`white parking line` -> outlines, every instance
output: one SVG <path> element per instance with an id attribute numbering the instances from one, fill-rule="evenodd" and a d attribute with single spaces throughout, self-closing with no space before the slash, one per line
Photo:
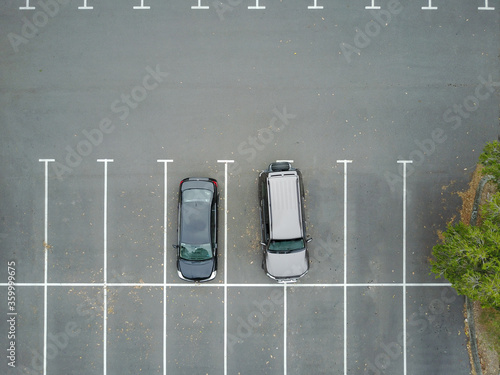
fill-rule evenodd
<path id="1" fill-rule="evenodd" d="M 407 230 L 406 226 L 407 218 L 406 205 L 407 201 L 406 170 L 406 164 L 413 163 L 413 160 L 398 160 L 397 163 L 403 164 L 403 251 L 403 316 L 403 353 L 404 371 L 404 375 L 408 374 L 407 373 L 407 335 L 406 312 L 406 250 L 406 240 Z"/>
<path id="2" fill-rule="evenodd" d="M 103 273 L 104 277 L 103 290 L 103 354 L 103 374 L 106 375 L 107 367 L 107 192 L 108 188 L 107 179 L 107 167 L 109 162 L 113 162 L 113 159 L 97 159 L 97 162 L 104 162 L 104 204 L 103 208 L 104 214 L 104 241 L 103 245 L 104 257 Z"/>
<path id="3" fill-rule="evenodd" d="M 145 6 L 144 4 L 144 0 L 141 0 L 141 5 L 139 6 L 133 6 L 133 9 L 137 9 L 135 10 L 140 9 L 145 10 L 150 9 L 150 6 Z"/>
<path id="4" fill-rule="evenodd" d="M 24 6 L 19 7 L 20 10 L 33 10 L 36 8 L 32 6 L 30 6 L 30 0 L 26 0 L 26 5 Z"/>
<path id="5" fill-rule="evenodd" d="M 88 6 L 87 4 L 87 0 L 84 0 L 84 4 L 83 6 L 79 6 L 78 9 L 83 10 L 92 10 L 93 8 L 93 6 Z"/>
<path id="6" fill-rule="evenodd" d="M 191 6 L 191 9 L 209 9 L 209 6 L 202 6 L 201 4 L 201 0 L 198 0 L 198 5 L 196 6 Z"/>
<path id="7" fill-rule="evenodd" d="M 489 4 L 489 0 L 485 0 L 485 4 L 484 7 L 478 7 L 478 10 L 495 10 L 495 7 L 490 7 Z"/>
<path id="8" fill-rule="evenodd" d="M 264 6 L 260 6 L 259 4 L 259 0 L 256 0 L 256 5 L 254 6 L 248 6 L 248 9 L 253 9 L 251 10 L 258 9 L 263 9 L 267 8 Z"/>
<path id="9" fill-rule="evenodd" d="M 420 9 L 427 10 L 436 10 L 439 8 L 432 6 L 432 0 L 428 0 L 428 6 L 424 6 Z"/>
<path id="10" fill-rule="evenodd" d="M 308 9 L 323 9 L 323 6 L 318 6 L 317 4 L 317 0 L 314 0 L 314 2 L 313 6 L 308 6 Z"/>
<path id="11" fill-rule="evenodd" d="M 164 284 L 167 284 L 166 266 L 167 260 L 167 203 L 167 181 L 168 183 L 167 174 L 167 164 L 174 161 L 171 159 L 158 159 L 157 162 L 164 163 L 164 202 L 163 227 L 164 235 L 163 239 L 164 261 Z"/>
<path id="12" fill-rule="evenodd" d="M 450 283 L 370 283 L 353 283 L 345 286 L 350 287 L 401 287 L 405 285 L 408 287 L 448 287 L 453 285 Z M 225 284 L 219 283 L 166 283 L 167 288 L 176 287 L 203 288 L 210 287 L 215 288 L 223 288 Z M 106 283 L 107 287 L 132 287 L 136 288 L 147 287 L 162 287 L 166 284 L 160 283 Z M 47 287 L 103 287 L 105 283 L 46 283 Z M 276 288 L 282 285 L 278 283 L 268 284 L 264 283 L 256 284 L 232 283 L 228 283 L 226 287 L 245 288 L 272 287 Z M 290 287 L 297 288 L 305 288 L 309 287 L 314 288 L 343 288 L 344 284 L 339 283 L 337 284 L 301 284 L 295 283 Z M 23 287 L 44 287 L 45 283 L 16 283 L 16 286 Z M 9 283 L 0 283 L 0 287 L 8 287 Z"/>
<path id="13" fill-rule="evenodd" d="M 406 286 L 410 286 L 417 287 L 415 286 L 430 287 L 446 286 L 450 286 L 453 284 L 449 283 L 357 283 L 355 284 L 347 284 L 348 287 L 385 287 L 396 286 L 401 287 Z"/>
<path id="14" fill-rule="evenodd" d="M 347 375 L 347 165 L 353 161 L 351 160 L 337 160 L 337 163 L 344 163 L 344 231 L 343 235 L 344 239 L 344 284 L 343 283 L 344 291 L 344 374 Z"/>
<path id="15" fill-rule="evenodd" d="M 163 270 L 164 274 L 163 285 L 163 317 L 164 315 L 163 324 L 163 374 L 166 375 L 167 372 L 166 367 L 166 352 L 167 344 L 166 340 L 167 326 L 167 295 L 166 291 L 167 279 L 167 207 L 167 181 L 168 183 L 167 174 L 167 166 L 169 162 L 173 162 L 173 159 L 158 159 L 157 162 L 164 163 L 164 207 L 163 224 L 164 236 L 163 240 L 164 264 Z"/>
<path id="16" fill-rule="evenodd" d="M 227 264 L 227 217 L 228 207 L 227 203 L 228 183 L 228 178 L 227 173 L 228 163 L 234 163 L 234 160 L 217 160 L 218 163 L 224 163 L 225 172 L 224 177 L 225 181 L 224 182 L 224 285 L 223 283 L 224 290 L 224 375 L 227 375 L 227 304 L 227 277 L 228 273 Z"/>
<path id="17" fill-rule="evenodd" d="M 286 282 L 283 286 L 284 290 L 283 289 L 284 297 L 284 336 L 283 340 L 284 356 L 284 375 L 287 375 L 287 285 Z"/>
<path id="18" fill-rule="evenodd" d="M 44 162 L 44 171 L 45 175 L 44 184 L 44 240 L 43 244 L 44 248 L 44 280 L 43 284 L 44 290 L 44 331 L 43 335 L 44 339 L 43 350 L 43 374 L 46 374 L 47 346 L 47 310 L 48 306 L 47 302 L 48 276 L 48 163 L 56 161 L 53 159 L 39 159 L 39 162 Z"/>
<path id="19" fill-rule="evenodd" d="M 365 9 L 378 9 L 382 8 L 379 6 L 375 6 L 375 0 L 372 0 L 371 3 L 371 5 L 369 6 L 365 6 Z"/>

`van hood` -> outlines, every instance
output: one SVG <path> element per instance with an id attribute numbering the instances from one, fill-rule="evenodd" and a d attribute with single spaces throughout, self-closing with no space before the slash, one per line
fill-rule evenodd
<path id="1" fill-rule="evenodd" d="M 270 276 L 278 279 L 283 278 L 297 278 L 308 272 L 308 264 L 307 249 L 296 251 L 289 253 L 282 253 L 266 252 L 266 261 L 267 271 Z"/>

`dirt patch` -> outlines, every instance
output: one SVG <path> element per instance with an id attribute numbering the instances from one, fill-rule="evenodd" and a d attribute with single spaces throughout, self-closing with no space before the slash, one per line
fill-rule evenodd
<path id="1" fill-rule="evenodd" d="M 475 301 L 474 304 L 474 318 L 476 326 L 476 332 L 478 347 L 478 353 L 480 358 L 483 375 L 500 375 L 499 359 L 498 354 L 495 350 L 488 334 L 488 330 L 481 323 L 481 317 L 484 312 L 479 302 Z"/>
<path id="2" fill-rule="evenodd" d="M 467 190 L 463 192 L 458 192 L 458 194 L 462 200 L 462 207 L 460 211 L 460 217 L 462 223 L 469 224 L 473 208 L 474 201 L 477 188 L 482 177 L 483 177 L 480 172 L 483 166 L 478 165 L 475 170 L 473 174 Z"/>
<path id="3" fill-rule="evenodd" d="M 481 323 L 482 319 L 482 315 L 486 312 L 481 307 L 479 302 L 474 302 L 474 313 L 476 324 L 476 331 L 478 347 L 478 353 L 480 357 L 483 375 L 499 375 L 500 373 L 499 354 L 493 346 L 489 330 Z M 495 183 L 488 182 L 483 189 L 481 199 L 481 204 L 488 202 L 493 194 L 497 191 Z M 478 217 L 478 226 L 481 222 L 481 214 Z"/>
<path id="4" fill-rule="evenodd" d="M 480 358 L 483 375 L 500 375 L 499 359 L 499 355 L 492 345 L 489 336 L 488 330 L 480 323 L 481 317 L 484 312 L 479 302 L 475 301 L 473 304 L 474 319 L 476 328 L 476 336 L 478 352 Z M 482 177 L 481 172 L 482 166 L 478 165 L 472 176 L 471 182 L 467 191 L 457 193 L 462 199 L 462 208 L 460 211 L 460 218 L 463 223 L 469 224 L 473 208 L 476 191 Z M 483 190 L 480 203 L 482 204 L 488 201 L 492 195 L 496 192 L 496 185 L 490 182 L 485 185 Z M 480 223 L 480 215 L 478 215 L 478 226 Z M 472 369 L 474 367 L 471 356 Z M 469 332 L 468 327 L 466 327 L 466 332 Z M 473 338 L 469 336 L 470 339 L 475 339 Z M 468 349 L 471 347 L 468 344 Z"/>

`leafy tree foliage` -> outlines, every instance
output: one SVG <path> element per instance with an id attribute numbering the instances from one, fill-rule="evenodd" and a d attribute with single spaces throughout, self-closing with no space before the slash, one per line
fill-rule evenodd
<path id="1" fill-rule="evenodd" d="M 490 201 L 481 206 L 481 214 L 482 222 L 480 226 L 471 226 L 461 223 L 454 225 L 449 224 L 444 234 L 444 241 L 433 247 L 431 265 L 431 270 L 438 277 L 443 277 L 450 281 L 459 294 L 465 295 L 474 300 L 480 301 L 483 307 L 492 307 L 500 311 L 500 192 L 494 194 Z M 499 185 L 500 183 L 500 141 L 487 144 L 479 159 L 484 164 L 483 173 L 493 175 Z"/>
<path id="2" fill-rule="evenodd" d="M 431 262 L 433 272 L 439 277 L 444 277 L 450 281 L 459 294 L 463 294 L 474 300 L 479 300 L 483 306 L 493 307 L 500 310 L 500 227 L 486 220 L 480 227 L 470 226 L 460 223 L 454 226 L 450 225 L 444 235 L 445 239 L 443 243 L 434 246 L 433 251 L 434 258 Z"/>

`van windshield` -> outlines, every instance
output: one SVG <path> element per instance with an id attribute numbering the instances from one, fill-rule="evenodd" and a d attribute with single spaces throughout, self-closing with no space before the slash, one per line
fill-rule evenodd
<path id="1" fill-rule="evenodd" d="M 303 249 L 305 246 L 304 241 L 301 237 L 297 239 L 287 240 L 271 240 L 270 244 L 269 245 L 269 249 L 270 251 L 285 252 Z"/>

